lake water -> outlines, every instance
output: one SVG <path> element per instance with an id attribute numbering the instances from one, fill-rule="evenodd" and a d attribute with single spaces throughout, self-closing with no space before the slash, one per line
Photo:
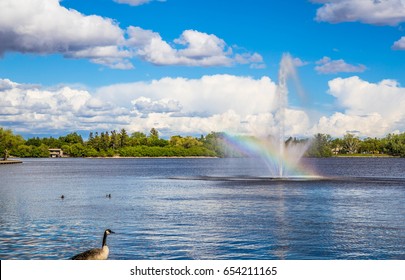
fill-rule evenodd
<path id="1" fill-rule="evenodd" d="M 265 176 L 269 173 L 257 159 L 193 159 L 157 158 L 153 159 L 26 159 L 23 164 L 0 166 L 0 259 L 67 259 L 80 252 L 101 245 L 103 231 L 108 227 L 117 233 L 108 237 L 111 259 L 297 259 L 405 259 L 405 159 L 393 158 L 347 158 L 305 159 L 304 164 L 312 166 L 321 175 L 334 177 L 338 180 L 279 181 L 242 179 L 246 176 Z M 217 180 L 198 180 L 202 176 L 212 176 Z"/>

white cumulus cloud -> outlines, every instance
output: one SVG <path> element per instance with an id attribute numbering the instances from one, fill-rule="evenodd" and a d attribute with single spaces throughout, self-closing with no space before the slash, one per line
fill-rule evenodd
<path id="1" fill-rule="evenodd" d="M 59 0 L 32 0 L 28 1 L 20 0 L 2 0 L 0 4 L 0 56 L 7 52 L 19 52 L 24 53 L 47 54 L 60 53 L 66 57 L 81 58 L 88 58 L 98 63 L 115 66 L 125 64 L 129 67 L 129 63 L 126 59 L 130 56 L 118 47 L 125 41 L 123 30 L 113 20 L 94 15 L 86 16 L 75 10 L 66 8 L 60 5 Z"/>
<path id="2" fill-rule="evenodd" d="M 161 2 L 165 2 L 167 0 L 115 0 L 113 1 L 122 4 L 127 4 L 133 6 L 137 6 L 149 3 L 155 1 Z"/>
<path id="3" fill-rule="evenodd" d="M 401 87 L 395 80 L 383 80 L 378 83 L 370 83 L 355 76 L 346 79 L 340 78 L 333 79 L 329 83 L 329 94 L 335 97 L 338 105 L 342 107 L 344 111 L 334 113 L 329 117 L 322 117 L 314 128 L 314 131 L 318 131 L 335 135 L 342 135 L 349 131 L 357 131 L 364 136 L 383 136 L 389 133 L 397 130 L 402 131 L 405 129 L 404 122 L 405 124 L 405 88 Z"/>
<path id="4" fill-rule="evenodd" d="M 230 66 L 234 64 L 247 64 L 264 65 L 262 57 L 256 53 L 238 53 L 234 54 L 232 48 L 227 45 L 224 40 L 213 34 L 209 34 L 194 30 L 186 30 L 176 39 L 171 44 L 162 39 L 159 33 L 150 30 L 146 30 L 139 27 L 130 26 L 127 31 L 129 37 L 127 43 L 131 47 L 135 48 L 137 55 L 142 59 L 157 65 L 175 65 L 198 66 Z"/>
<path id="5" fill-rule="evenodd" d="M 401 37 L 398 41 L 394 42 L 393 46 L 392 47 L 393 49 L 398 50 L 405 50 L 405 37 Z"/>
<path id="6" fill-rule="evenodd" d="M 182 107 L 178 100 L 170 99 L 152 100 L 152 99 L 144 97 L 140 97 L 138 98 L 131 101 L 131 102 L 133 106 L 136 111 L 143 114 L 156 113 L 167 113 L 180 112 L 182 108 Z"/>
<path id="7" fill-rule="evenodd" d="M 215 35 L 193 30 L 185 30 L 179 38 L 170 43 L 166 42 L 157 32 L 132 26 L 122 30 L 116 21 L 96 15 L 85 15 L 73 9 L 68 9 L 62 6 L 63 1 L 57 0 L 1 0 L 0 5 L 0 58 L 7 52 L 14 52 L 38 54 L 60 54 L 67 58 L 87 59 L 94 63 L 117 69 L 133 69 L 133 59 L 138 58 L 157 65 L 216 66 L 231 66 L 237 64 L 251 64 L 253 68 L 261 68 L 265 66 L 262 57 L 256 53 L 234 53 L 224 40 Z M 118 1 L 134 5 L 139 5 L 150 1 Z"/>
<path id="8" fill-rule="evenodd" d="M 356 21 L 368 24 L 381 25 L 391 25 L 393 26 L 405 21 L 405 1 L 401 0 L 311 0 L 315 3 L 321 3 L 322 5 L 317 11 L 316 20 L 333 23 L 350 22 L 354 22 Z"/>
<path id="9" fill-rule="evenodd" d="M 231 110 L 243 116 L 250 114 L 264 113 L 274 110 L 277 103 L 275 94 L 276 84 L 267 77 L 263 77 L 259 79 L 254 79 L 250 77 L 242 77 L 230 75 L 214 75 L 210 76 L 204 76 L 198 79 L 176 78 L 164 78 L 147 82 L 139 82 L 123 84 L 118 84 L 100 88 L 97 92 L 96 96 L 122 106 L 142 97 L 155 101 L 163 100 L 169 98 L 175 100 L 181 105 L 183 114 L 196 115 L 208 115 L 219 114 Z"/>
<path id="10" fill-rule="evenodd" d="M 405 21 L 405 0 L 310 0 L 314 3 L 320 3 L 323 5 L 317 10 L 316 19 L 318 21 L 322 21 L 331 23 L 354 22 L 361 22 L 367 24 L 396 26 Z M 392 48 L 398 50 L 405 50 L 405 40 L 403 36 L 393 44 Z"/>
<path id="11" fill-rule="evenodd" d="M 98 131 L 124 128 L 130 131 L 148 131 L 153 127 L 157 128 L 163 136 L 182 134 L 193 135 L 206 134 L 212 131 L 222 131 L 264 136 L 277 134 L 279 129 L 278 110 L 276 92 L 277 86 L 268 76 L 258 79 L 229 75 L 212 75 L 196 79 L 176 78 L 164 78 L 157 80 L 124 84 L 115 84 L 100 88 L 94 92 L 65 86 L 46 88 L 38 85 L 20 84 L 8 79 L 0 79 L 0 126 L 12 129 L 18 133 L 66 133 L 66 131 Z M 287 106 L 285 113 L 285 131 L 288 136 L 310 136 L 316 133 L 328 133 L 334 136 L 341 136 L 350 131 L 358 131 L 360 135 L 380 137 L 395 131 L 405 131 L 405 88 L 400 86 L 396 81 L 387 79 L 376 83 L 372 83 L 355 76 L 348 78 L 337 78 L 329 81 L 329 94 L 335 97 L 339 110 L 311 121 L 305 109 L 291 108 Z"/>
<path id="12" fill-rule="evenodd" d="M 359 72 L 363 72 L 366 70 L 366 66 L 360 64 L 358 65 L 354 65 L 346 63 L 343 59 L 336 60 L 332 60 L 331 58 L 325 56 L 325 57 L 316 62 L 317 66 L 316 65 L 315 69 L 318 73 L 325 74 L 332 74 L 345 72 L 348 73 Z"/>
<path id="13" fill-rule="evenodd" d="M 67 86 L 49 88 L 21 84 L 5 79 L 0 79 L 0 126 L 13 129 L 18 133 L 66 133 L 66 131 L 95 131 L 125 128 L 130 131 L 141 131 L 146 132 L 155 127 L 164 135 L 186 134 L 190 135 L 207 134 L 213 131 L 222 131 L 260 135 L 262 136 L 278 133 L 276 86 L 267 76 L 257 79 L 228 75 L 215 75 L 213 76 L 204 76 L 198 79 L 172 78 L 126 84 L 118 84 L 101 88 L 92 93 L 88 91 Z M 287 108 L 286 131 L 294 135 L 302 135 L 308 132 L 310 126 L 305 111 Z"/>
<path id="14" fill-rule="evenodd" d="M 260 135 L 264 136 L 278 132 L 276 84 L 266 76 L 258 79 L 228 75 L 215 75 L 211 76 L 204 76 L 198 79 L 174 78 L 165 78 L 148 82 L 140 82 L 124 84 L 118 84 L 100 88 L 96 94 L 97 98 L 122 106 L 132 102 L 133 109 L 139 118 L 130 125 L 131 130 L 144 129 L 154 127 L 169 134 L 186 133 L 199 134 L 214 131 L 222 131 Z M 310 126 L 308 117 L 304 111 L 286 108 L 286 132 L 295 135 L 306 135 Z M 147 114 L 147 118 L 143 117 Z"/>
<path id="15" fill-rule="evenodd" d="M 106 126 L 106 124 L 121 122 L 122 116 L 127 116 L 130 110 L 109 103 L 92 96 L 88 91 L 75 89 L 66 86 L 50 89 L 44 88 L 40 86 L 29 86 L 22 84 L 16 83 L 6 79 L 0 79 L 0 85 L 4 85 L 0 91 L 0 126 L 9 127 L 17 131 L 28 131 L 33 134 L 72 130 L 87 130 L 93 128 L 101 128 Z"/>

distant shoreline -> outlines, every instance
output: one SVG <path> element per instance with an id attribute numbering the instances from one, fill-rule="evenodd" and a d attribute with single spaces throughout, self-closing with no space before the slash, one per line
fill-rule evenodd
<path id="1" fill-rule="evenodd" d="M 61 157 L 57 157 L 60 159 L 62 158 L 65 159 L 72 159 L 76 158 L 91 159 L 217 159 L 222 157 L 208 156 L 148 156 L 141 156 L 137 157 L 133 156 L 124 157 L 126 156 L 98 157 L 74 157 L 65 156 Z M 397 156 L 393 156 L 385 154 L 355 154 L 351 155 L 345 154 L 347 155 L 334 155 L 330 157 L 301 157 L 304 158 L 310 158 L 308 159 L 315 158 L 400 158 Z M 5 161 L 0 159 L 0 164 L 10 164 L 23 163 L 23 158 L 17 160 L 13 159 L 9 159 Z M 48 158 L 53 159 L 50 157 L 27 157 L 27 159 L 41 159 Z M 244 157 L 239 157 L 242 158 Z"/>
<path id="2" fill-rule="evenodd" d="M 351 155 L 347 154 L 343 154 L 341 155 L 334 155 L 331 157 L 342 158 L 398 158 L 398 156 L 394 156 L 385 154 L 355 154 Z"/>
<path id="3" fill-rule="evenodd" d="M 157 158 L 164 159 L 171 159 L 169 158 L 178 159 L 176 158 L 183 159 L 195 159 L 202 158 L 200 159 L 211 158 L 219 158 L 221 157 L 203 156 L 163 156 L 149 157 L 145 156 L 137 157 L 128 157 L 115 156 L 111 157 L 83 157 L 81 158 L 98 159 L 153 159 Z M 384 155 L 369 155 L 365 154 L 367 155 L 336 155 L 329 157 L 318 157 L 321 158 L 400 158 L 396 156 Z M 316 158 L 314 157 L 307 157 L 303 156 L 302 158 Z M 68 158 L 75 158 L 73 157 L 65 157 Z M 233 158 L 231 157 L 224 157 L 227 158 Z M 245 158 L 245 157 L 238 157 L 240 158 Z"/>
<path id="4" fill-rule="evenodd" d="M 0 160 L 0 164 L 16 164 L 23 163 L 23 161 L 19 160 Z"/>
<path id="5" fill-rule="evenodd" d="M 114 156 L 110 157 L 83 157 L 81 158 L 96 159 L 150 159 L 159 158 L 164 159 L 177 158 L 184 159 L 203 158 L 218 158 L 220 157 L 206 156 L 162 156 L 150 157 L 144 156 L 136 157 L 130 156 L 126 157 L 118 156 Z M 74 158 L 72 157 L 65 157 L 68 158 Z"/>

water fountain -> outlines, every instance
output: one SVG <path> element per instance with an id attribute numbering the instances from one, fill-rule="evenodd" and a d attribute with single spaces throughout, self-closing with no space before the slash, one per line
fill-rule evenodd
<path id="1" fill-rule="evenodd" d="M 306 166 L 299 163 L 311 142 L 308 141 L 295 142 L 293 141 L 286 143 L 286 114 L 288 102 L 288 91 L 287 82 L 289 78 L 296 78 L 296 72 L 293 58 L 287 53 L 282 56 L 279 68 L 278 77 L 278 83 L 276 92 L 277 98 L 277 109 L 275 113 L 275 118 L 278 127 L 276 135 L 261 137 L 257 136 L 247 137 L 233 136 L 229 134 L 225 134 L 223 141 L 226 149 L 236 150 L 235 154 L 256 159 L 261 159 L 256 161 L 258 166 L 263 167 L 264 164 L 267 167 L 266 174 L 262 175 L 227 177 L 220 177 L 206 176 L 194 178 L 204 180 L 260 180 L 273 181 L 320 180 L 322 179 Z"/>
<path id="2" fill-rule="evenodd" d="M 293 67 L 291 56 L 287 54 L 283 54 L 283 56 L 280 65 L 278 76 L 277 96 L 278 100 L 278 110 L 279 134 L 277 138 L 279 150 L 278 169 L 279 178 L 283 177 L 283 162 L 285 146 L 285 108 L 286 110 L 288 92 L 287 83 L 288 74 L 291 73 L 291 69 L 295 69 Z"/>
<path id="3" fill-rule="evenodd" d="M 277 155 L 278 161 L 278 176 L 281 178 L 285 177 L 285 175 L 293 175 L 291 174 L 285 174 L 285 164 L 288 159 L 293 165 L 292 167 L 296 169 L 298 168 L 297 164 L 305 152 L 308 147 L 308 143 L 304 144 L 298 144 L 290 145 L 286 147 L 285 140 L 285 120 L 286 116 L 285 113 L 288 101 L 288 93 L 287 80 L 291 77 L 296 78 L 296 73 L 294 64 L 293 59 L 290 54 L 284 53 L 281 60 L 279 68 L 278 77 L 277 93 L 278 105 L 277 117 L 278 123 L 278 134 L 277 141 L 278 151 Z"/>
<path id="4" fill-rule="evenodd" d="M 276 135 L 269 137 L 261 137 L 255 136 L 254 138 L 250 137 L 244 138 L 228 136 L 227 144 L 241 151 L 244 156 L 259 158 L 265 163 L 268 168 L 268 172 L 272 179 L 277 179 L 306 178 L 315 176 L 312 171 L 307 170 L 305 166 L 300 165 L 300 160 L 309 146 L 309 141 L 286 143 L 285 127 L 286 113 L 288 102 L 288 91 L 287 82 L 289 78 L 296 78 L 296 72 L 293 59 L 290 54 L 285 53 L 282 57 L 279 68 L 278 77 L 278 83 L 276 92 L 277 100 L 277 109 L 275 113 L 275 117 L 278 127 Z"/>

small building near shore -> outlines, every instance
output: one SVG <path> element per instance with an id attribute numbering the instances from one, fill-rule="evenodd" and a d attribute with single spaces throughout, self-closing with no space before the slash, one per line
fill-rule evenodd
<path id="1" fill-rule="evenodd" d="M 58 158 L 63 157 L 63 150 L 58 148 L 50 148 L 52 149 L 48 149 L 50 154 L 50 157 L 53 158 Z"/>

